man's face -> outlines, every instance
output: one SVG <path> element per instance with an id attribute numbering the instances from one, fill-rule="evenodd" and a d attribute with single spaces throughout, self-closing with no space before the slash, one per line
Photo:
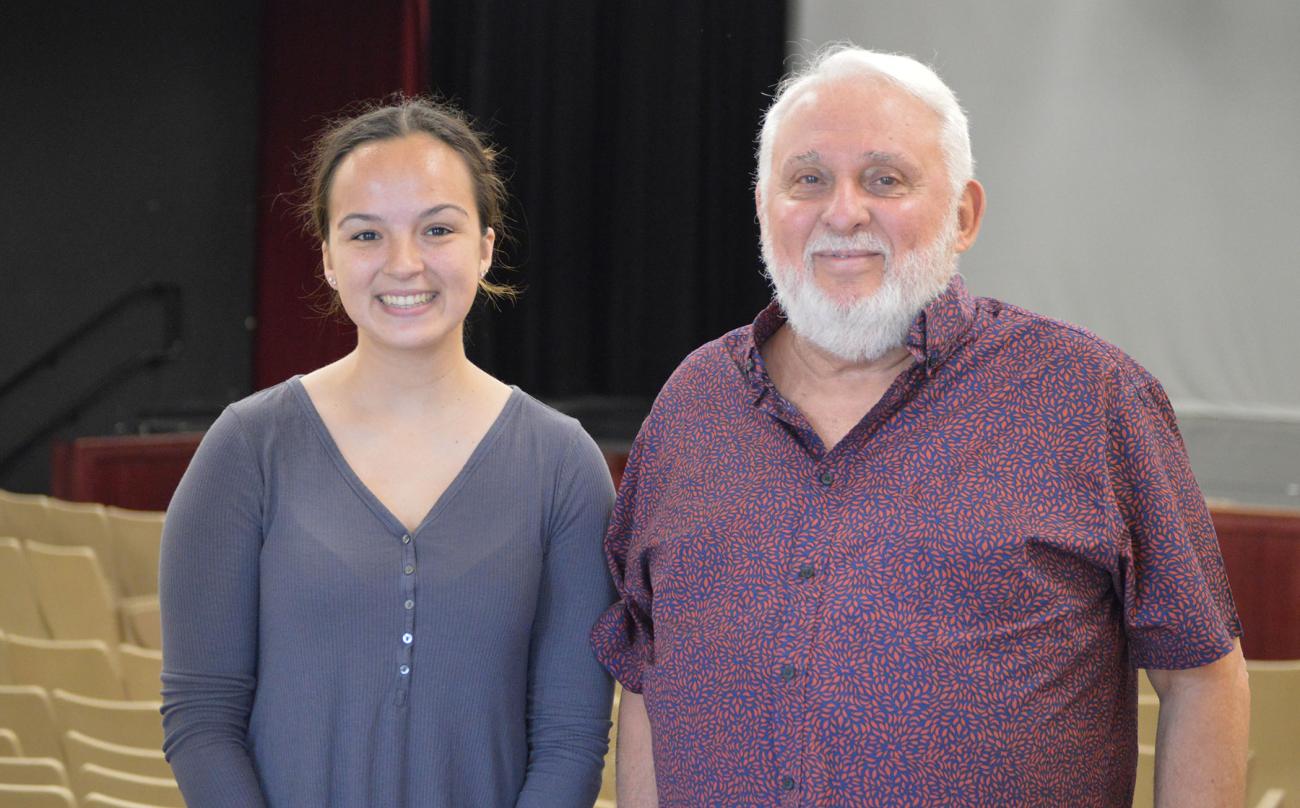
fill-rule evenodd
<path id="1" fill-rule="evenodd" d="M 945 288 L 956 268 L 956 255 L 974 241 L 983 194 L 974 182 L 954 200 L 939 141 L 940 117 L 910 94 L 886 82 L 857 80 L 822 83 L 795 99 L 775 136 L 768 182 L 756 192 L 765 263 L 779 299 L 796 332 L 834 354 L 850 360 L 874 359 L 902 343 L 914 315 Z"/>

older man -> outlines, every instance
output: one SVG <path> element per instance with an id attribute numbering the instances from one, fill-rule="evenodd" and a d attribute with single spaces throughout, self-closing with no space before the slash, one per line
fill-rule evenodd
<path id="1" fill-rule="evenodd" d="M 593 629 L 596 654 L 624 686 L 619 725 L 619 806 L 1127 806 L 1135 783 L 1135 668 L 1146 668 L 1161 698 L 1156 790 L 1162 806 L 1234 805 L 1242 800 L 1248 698 L 1237 621 L 1210 519 L 1189 467 L 1169 403 L 1157 381 L 1125 354 L 1084 330 L 968 293 L 956 271 L 956 257 L 975 242 L 986 203 L 973 175 L 966 119 L 950 89 L 928 68 L 911 59 L 842 46 L 784 82 L 762 125 L 756 194 L 766 268 L 777 298 L 755 321 L 693 352 L 665 385 L 633 448 L 606 545 L 621 598 Z"/>

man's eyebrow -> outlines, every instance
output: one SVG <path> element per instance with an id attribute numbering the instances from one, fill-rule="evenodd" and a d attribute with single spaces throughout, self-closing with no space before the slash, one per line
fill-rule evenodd
<path id="1" fill-rule="evenodd" d="M 915 173 L 921 173 L 921 168 L 918 164 L 906 157 L 898 153 L 878 151 L 868 151 L 863 154 L 864 159 L 873 163 L 896 166 Z"/>
<path id="2" fill-rule="evenodd" d="M 810 150 L 805 152 L 791 156 L 785 162 L 786 165 L 798 164 L 821 163 L 820 154 L 815 150 Z"/>
<path id="3" fill-rule="evenodd" d="M 453 203 L 443 203 L 426 209 L 417 216 L 422 219 L 448 210 L 457 212 L 466 217 L 469 215 L 465 209 Z M 378 221 L 382 218 L 373 214 L 355 212 L 346 215 L 339 220 L 338 227 L 354 219 L 361 222 L 373 222 Z"/>

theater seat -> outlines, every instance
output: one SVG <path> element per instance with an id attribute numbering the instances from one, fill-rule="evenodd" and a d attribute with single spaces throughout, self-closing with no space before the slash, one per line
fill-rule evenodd
<path id="1" fill-rule="evenodd" d="M 92 698 L 81 696 L 61 690 L 54 690 L 50 695 L 57 723 L 62 732 L 73 731 L 104 741 L 144 749 L 161 749 L 163 734 L 159 701 L 133 701 Z"/>
<path id="2" fill-rule="evenodd" d="M 0 784 L 0 808 L 77 808 L 77 803 L 69 789 L 61 786 L 29 786 Z"/>
<path id="3" fill-rule="evenodd" d="M 107 645 L 99 640 L 46 640 L 6 635 L 2 639 L 11 680 L 17 684 L 37 685 L 51 690 L 58 688 L 92 697 L 122 699 L 126 695 L 116 661 L 110 654 Z"/>

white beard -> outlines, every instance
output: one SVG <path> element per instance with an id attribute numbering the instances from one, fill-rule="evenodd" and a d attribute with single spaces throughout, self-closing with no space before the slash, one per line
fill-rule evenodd
<path id="1" fill-rule="evenodd" d="M 955 207 L 932 242 L 894 258 L 888 244 L 873 233 L 864 232 L 848 237 L 825 233 L 812 237 L 805 247 L 802 268 L 781 264 L 776 260 L 765 222 L 761 223 L 761 245 L 766 274 L 788 322 L 797 335 L 838 358 L 853 362 L 874 361 L 905 342 L 915 317 L 945 290 L 957 269 L 957 254 L 952 250 L 957 236 L 957 212 Z M 886 262 L 881 286 L 868 297 L 844 302 L 834 300 L 812 281 L 815 251 L 863 250 L 880 253 Z"/>

